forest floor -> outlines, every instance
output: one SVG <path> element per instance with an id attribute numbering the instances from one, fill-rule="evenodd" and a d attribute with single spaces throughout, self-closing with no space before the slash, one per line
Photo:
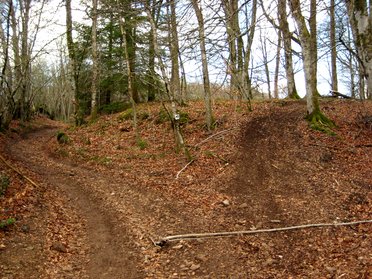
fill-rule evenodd
<path id="1" fill-rule="evenodd" d="M 25 126 L 15 122 L 7 134 L 0 137 L 0 153 L 9 166 L 0 160 L 1 187 L 7 188 L 0 197 L 0 221 L 15 217 L 16 223 L 0 229 L 0 277 L 4 279 L 23 278 L 372 278 L 372 224 L 305 229 L 229 237 L 173 241 L 161 248 L 152 243 L 166 236 L 179 234 L 251 230 L 309 224 L 372 220 L 372 102 L 325 100 L 321 102 L 322 111 L 337 123 L 334 136 L 311 130 L 304 118 L 306 107 L 302 101 L 278 101 L 253 103 L 253 112 L 248 112 L 245 105 L 224 101 L 216 101 L 214 105 L 216 128 L 212 133 L 205 132 L 203 106 L 202 102 L 193 102 L 181 109 L 188 114 L 188 121 L 183 126 L 183 134 L 195 161 L 188 165 L 183 155 L 175 152 L 171 125 L 166 120 L 159 104 L 139 105 L 141 142 L 137 143 L 126 113 L 101 116 L 96 122 L 78 128 L 69 126 L 40 117 Z M 57 131 L 64 131 L 70 139 L 67 143 L 59 144 L 56 139 Z M 21 173 L 17 174 L 9 165 Z"/>

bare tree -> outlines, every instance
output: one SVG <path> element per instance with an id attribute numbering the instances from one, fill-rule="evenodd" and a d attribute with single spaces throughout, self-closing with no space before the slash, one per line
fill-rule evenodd
<path id="1" fill-rule="evenodd" d="M 330 34 L 329 32 L 330 38 L 331 58 L 331 76 L 332 84 L 331 86 L 333 91 L 338 92 L 338 87 L 337 66 L 337 51 L 336 46 L 337 48 L 336 41 L 336 30 L 335 9 L 335 0 L 330 0 Z"/>
<path id="2" fill-rule="evenodd" d="M 295 81 L 293 65 L 292 48 L 292 37 L 287 19 L 288 17 L 286 9 L 287 4 L 287 0 L 278 0 L 278 14 L 280 30 L 283 37 L 283 43 L 285 55 L 285 67 L 287 82 L 288 97 L 294 99 L 299 99 L 299 96 L 297 92 Z"/>
<path id="3" fill-rule="evenodd" d="M 12 1 L 8 1 L 7 6 L 4 5 L 4 10 L 1 11 L 0 28 L 0 36 L 2 52 L 2 60 L 1 62 L 2 66 L 0 78 L 0 129 L 7 129 L 12 119 L 13 115 L 14 106 L 15 106 L 13 97 L 15 92 L 12 90 L 13 84 L 13 77 L 12 70 L 10 64 L 10 57 L 9 48 L 11 43 L 10 41 L 11 35 L 10 35 L 12 12 L 13 14 L 13 5 Z"/>
<path id="4" fill-rule="evenodd" d="M 282 42 L 282 36 L 280 31 L 279 29 L 278 35 L 277 48 L 276 53 L 275 64 L 274 83 L 274 88 L 273 92 L 274 98 L 278 99 L 279 97 L 279 77 L 280 59 L 280 54 Z"/>
<path id="5" fill-rule="evenodd" d="M 74 94 L 74 102 L 75 110 L 74 114 L 75 120 L 75 124 L 78 126 L 83 124 L 84 120 L 84 113 L 85 113 L 81 97 L 81 94 L 79 86 L 79 71 L 78 64 L 75 47 L 72 34 L 73 28 L 72 23 L 71 0 L 66 0 L 65 4 L 66 12 L 66 33 L 68 53 L 69 58 L 69 62 L 71 70 L 71 83 L 73 88 Z"/>
<path id="6" fill-rule="evenodd" d="M 97 36 L 97 26 L 98 14 L 97 12 L 98 0 L 92 0 L 92 55 L 92 78 L 91 99 L 91 117 L 93 121 L 97 116 L 97 113 L 98 109 L 97 104 L 98 78 L 99 74 L 98 65 L 98 57 Z"/>
<path id="7" fill-rule="evenodd" d="M 357 56 L 361 66 L 361 79 L 365 79 L 367 86 L 367 97 L 372 99 L 372 30 L 372 5 L 370 0 L 367 5 L 367 1 L 363 0 L 349 0 L 345 2 L 347 7 L 351 29 L 352 29 L 355 45 L 357 49 Z"/>
<path id="8" fill-rule="evenodd" d="M 174 96 L 176 101 L 183 105 L 184 101 L 181 94 L 180 81 L 180 76 L 179 69 L 180 71 L 179 60 L 179 43 L 177 25 L 176 4 L 175 0 L 167 0 L 167 4 L 170 11 L 170 20 L 168 21 L 169 31 L 170 46 L 171 66 L 171 74 L 170 83 L 171 91 L 174 92 Z"/>
<path id="9" fill-rule="evenodd" d="M 152 18 L 151 8 L 146 1 L 144 2 L 145 10 L 147 17 L 150 24 L 153 38 L 154 49 L 155 55 L 158 60 L 158 64 L 160 68 L 165 87 L 167 93 L 171 103 L 171 107 L 172 113 L 171 118 L 173 129 L 175 134 L 175 138 L 177 149 L 183 151 L 188 161 L 191 161 L 192 159 L 188 149 L 186 145 L 180 128 L 179 121 L 179 114 L 176 102 L 174 98 L 174 92 L 170 91 L 170 82 L 166 70 L 166 68 L 163 62 L 158 43 L 158 37 L 157 32 L 158 32 L 153 16 Z"/>
<path id="10" fill-rule="evenodd" d="M 205 39 L 205 34 L 204 21 L 201 4 L 200 7 L 197 0 L 192 0 L 192 4 L 197 18 L 198 24 L 199 43 L 201 55 L 202 64 L 203 80 L 204 92 L 204 96 L 206 112 L 206 123 L 208 131 L 212 130 L 213 121 L 213 117 L 211 101 L 211 93 L 209 75 L 207 55 Z"/>
<path id="11" fill-rule="evenodd" d="M 303 16 L 301 4 L 299 0 L 289 0 L 291 11 L 297 26 L 302 49 L 303 61 L 303 66 L 305 75 L 306 89 L 307 111 L 309 121 L 317 128 L 322 129 L 324 125 L 327 126 L 333 126 L 333 122 L 331 121 L 322 114 L 319 104 L 317 88 L 317 61 L 316 46 L 317 42 L 316 31 L 316 0 L 310 0 L 310 18 L 309 22 L 310 30 L 308 29 L 305 17 Z"/>
<path id="12" fill-rule="evenodd" d="M 130 60 L 128 46 L 128 39 L 129 37 L 126 32 L 127 32 L 127 28 L 125 27 L 126 21 L 125 23 L 125 18 L 124 16 L 120 16 L 120 29 L 122 34 L 123 46 L 124 58 L 126 62 L 126 73 L 123 75 L 127 75 L 128 81 L 128 90 L 131 106 L 132 106 L 133 126 L 135 133 L 136 141 L 138 144 L 140 140 L 140 136 L 137 123 L 137 118 L 136 103 L 134 99 L 133 82 L 133 72 L 131 68 L 132 64 Z"/>

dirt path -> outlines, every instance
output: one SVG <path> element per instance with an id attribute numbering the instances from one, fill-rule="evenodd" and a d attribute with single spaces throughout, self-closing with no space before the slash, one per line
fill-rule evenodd
<path id="1" fill-rule="evenodd" d="M 197 161 L 187 169 L 177 181 L 164 174 L 164 169 L 153 169 L 153 164 L 163 160 L 150 161 L 140 169 L 123 168 L 122 164 L 112 164 L 111 168 L 95 166 L 74 161 L 74 155 L 60 156 L 50 150 L 48 144 L 59 128 L 55 122 L 26 134 L 20 139 L 9 143 L 7 147 L 11 157 L 38 175 L 48 194 L 40 203 L 45 205 L 44 209 L 47 219 L 48 253 L 39 259 L 58 264 L 54 273 L 40 278 L 263 278 L 367 278 L 371 274 L 370 225 L 314 230 L 307 230 L 237 237 L 174 242 L 161 249 L 154 246 L 151 239 L 174 234 L 259 229 L 311 223 L 370 219 L 371 179 L 368 166 L 372 163 L 370 149 L 356 151 L 347 149 L 350 144 L 341 137 L 337 139 L 310 132 L 303 120 L 304 106 L 295 102 L 251 118 L 243 125 L 241 130 L 230 136 L 235 142 L 236 150 L 229 160 L 214 177 L 202 183 L 197 180 L 199 174 L 209 166 Z M 358 140 L 366 138 L 369 144 L 371 130 L 348 127 L 347 134 L 358 134 Z M 338 148 L 346 146 L 346 151 L 338 152 L 318 146 L 330 146 L 335 142 Z M 208 196 L 228 198 L 228 204 L 223 204 L 222 200 L 208 200 Z M 168 179 L 168 188 L 154 187 L 162 184 L 163 179 Z M 206 206 L 191 202 L 193 197 L 197 201 L 207 201 Z M 64 152 L 80 152 L 71 145 Z M 181 197 L 187 197 L 189 189 L 193 189 L 187 202 Z M 358 160 L 350 160 L 359 151 Z M 62 248 L 50 247 L 54 244 L 62 244 Z M 121 149 L 117 155 L 127 156 Z M 348 173 L 341 168 L 358 171 Z M 52 204 L 59 199 L 60 204 Z M 328 105 L 336 113 L 336 109 Z"/>
<path id="2" fill-rule="evenodd" d="M 35 131 L 24 136 L 24 139 L 17 142 L 9 146 L 10 152 L 14 158 L 24 163 L 29 169 L 38 174 L 44 179 L 44 182 L 53 187 L 65 195 L 67 202 L 72 203 L 79 214 L 79 218 L 86 224 L 86 246 L 80 249 L 88 249 L 88 263 L 86 269 L 90 278 L 143 278 L 143 274 L 137 267 L 136 262 L 138 262 L 139 248 L 131 239 L 130 234 L 124 226 L 120 226 L 116 217 L 111 214 L 104 206 L 100 200 L 87 190 L 92 184 L 101 183 L 103 188 L 107 182 L 102 177 L 82 168 L 75 164 L 67 164 L 56 159 L 52 159 L 45 148 L 46 143 L 56 133 L 56 127 L 47 127 L 47 128 Z"/>
<path id="3" fill-rule="evenodd" d="M 160 278 L 177 277 L 182 268 L 181 274 L 194 276 L 198 270 L 206 275 L 215 272 L 213 264 L 204 266 L 202 272 L 199 263 L 207 256 L 203 253 L 198 253 L 198 248 L 208 250 L 208 243 L 199 243 L 195 246 L 183 244 L 175 250 L 164 249 L 160 250 L 151 242 L 161 236 L 183 232 L 203 231 L 221 225 L 204 215 L 202 211 L 184 207 L 182 200 L 174 200 L 170 197 L 165 197 L 160 193 L 133 186 L 135 182 L 122 176 L 119 170 L 112 172 L 97 171 L 86 166 L 82 166 L 67 158 L 61 158 L 50 152 L 47 144 L 55 135 L 59 127 L 45 126 L 23 135 L 22 139 L 15 141 L 8 145 L 10 156 L 38 175 L 42 180 L 62 198 L 65 204 L 77 217 L 71 217 L 69 222 L 78 222 L 82 226 L 76 227 L 72 224 L 64 224 L 68 231 L 73 231 L 74 237 L 67 235 L 63 238 L 57 238 L 57 243 L 63 243 L 67 248 L 67 252 L 72 254 L 65 264 L 55 274 L 56 278 L 75 278 L 78 271 L 81 276 L 92 278 Z M 78 238 L 80 243 L 75 247 L 69 238 Z M 67 210 L 62 209 L 63 214 L 72 214 Z M 216 256 L 216 261 L 220 262 L 224 259 Z M 183 255 L 186 249 L 187 255 L 180 256 L 180 251 Z"/>

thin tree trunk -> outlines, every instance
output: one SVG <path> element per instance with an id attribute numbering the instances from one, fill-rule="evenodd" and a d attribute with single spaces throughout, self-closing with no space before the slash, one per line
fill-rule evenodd
<path id="1" fill-rule="evenodd" d="M 287 14 L 286 10 L 287 0 L 279 0 L 278 3 L 279 25 L 283 38 L 283 43 L 285 55 L 285 70 L 286 74 L 287 82 L 288 97 L 292 99 L 299 99 L 299 95 L 298 95 L 295 83 L 294 71 L 293 66 L 292 50 L 291 41 L 292 41 L 288 23 L 287 18 Z"/>
<path id="2" fill-rule="evenodd" d="M 330 37 L 331 57 L 331 70 L 332 90 L 338 92 L 338 86 L 337 67 L 337 60 L 336 39 L 336 33 L 335 12 L 335 0 L 330 0 Z"/>
<path id="3" fill-rule="evenodd" d="M 205 36 L 204 21 L 202 12 L 202 8 L 199 5 L 197 0 L 192 0 L 192 4 L 198 21 L 199 43 L 201 53 L 203 78 L 204 92 L 205 105 L 206 111 L 206 123 L 208 131 L 212 131 L 213 119 L 211 99 L 211 94 L 209 76 L 207 56 L 205 41 Z"/>
<path id="4" fill-rule="evenodd" d="M 238 86 L 237 75 L 237 57 L 236 40 L 236 36 L 234 32 L 234 17 L 237 12 L 233 10 L 233 6 L 232 2 L 237 0 L 223 0 L 222 3 L 224 9 L 226 25 L 228 45 L 229 47 L 229 57 L 227 65 L 227 72 L 230 77 L 230 92 L 233 97 Z"/>
<path id="5" fill-rule="evenodd" d="M 246 27 L 249 31 L 247 37 L 247 44 L 245 50 L 243 70 L 243 91 L 245 96 L 249 101 L 253 96 L 252 97 L 251 83 L 251 79 L 249 71 L 249 66 L 251 58 L 251 51 L 256 28 L 257 14 L 257 0 L 253 0 L 252 4 L 251 19 L 250 24 L 248 24 L 248 19 L 246 18 L 247 24 L 246 22 Z"/>
<path id="6" fill-rule="evenodd" d="M 13 117 L 14 104 L 13 93 L 13 80 L 9 54 L 10 44 L 10 40 L 11 18 L 12 16 L 13 4 L 10 0 L 9 4 L 7 16 L 4 25 L 0 26 L 1 40 L 3 42 L 2 46 L 3 52 L 3 57 L 1 74 L 0 79 L 0 98 L 3 98 L 4 106 L 2 111 L 0 111 L 0 129 L 8 129 L 10 123 Z M 5 26 L 5 31 L 3 30 L 3 26 Z"/>
<path id="7" fill-rule="evenodd" d="M 158 46 L 157 30 L 155 22 L 151 15 L 150 7 L 149 7 L 146 2 L 145 6 L 146 14 L 151 26 L 152 33 L 154 45 L 155 56 L 157 57 L 165 86 L 166 90 L 171 102 L 173 128 L 175 133 L 175 138 L 177 150 L 181 149 L 186 157 L 187 160 L 190 161 L 192 160 L 190 153 L 184 141 L 180 128 L 178 120 L 179 120 L 179 116 L 176 103 L 174 99 L 174 93 L 169 91 L 169 80 L 166 71 L 166 69 L 161 57 L 159 45 Z"/>
<path id="8" fill-rule="evenodd" d="M 171 66 L 171 90 L 174 94 L 175 100 L 181 104 L 184 104 L 181 94 L 180 86 L 179 63 L 178 56 L 179 58 L 179 46 L 177 26 L 176 7 L 175 0 L 167 0 L 167 2 L 170 7 L 170 20 L 169 24 L 170 28 L 170 44 Z"/>
<path id="9" fill-rule="evenodd" d="M 140 141 L 140 136 L 138 128 L 137 119 L 136 103 L 134 98 L 133 85 L 133 78 L 132 74 L 131 65 L 128 48 L 128 37 L 126 33 L 126 28 L 125 23 L 126 25 L 125 19 L 121 17 L 120 20 L 120 28 L 122 35 L 124 47 L 124 56 L 126 63 L 126 74 L 128 77 L 128 90 L 130 101 L 132 108 L 132 114 L 133 128 L 135 132 L 136 142 L 139 143 Z"/>
<path id="10" fill-rule="evenodd" d="M 360 64 L 360 85 L 364 85 L 364 80 L 367 86 L 367 98 L 372 98 L 372 30 L 372 4 L 370 0 L 368 5 L 366 0 L 345 0 L 349 16 L 350 25 L 352 30 L 356 48 L 357 48 L 358 59 Z M 361 97 L 364 93 L 364 88 L 360 88 Z"/>
<path id="11" fill-rule="evenodd" d="M 279 97 L 279 90 L 278 86 L 279 76 L 280 58 L 280 54 L 282 41 L 282 33 L 279 29 L 278 31 L 278 36 L 277 47 L 275 63 L 274 83 L 274 98 L 278 99 Z"/>
<path id="12" fill-rule="evenodd" d="M 75 48 L 73 39 L 72 34 L 72 21 L 71 4 L 71 0 L 67 0 L 65 5 L 66 9 L 66 29 L 67 45 L 72 78 L 71 79 L 72 88 L 74 93 L 74 103 L 75 109 L 74 107 L 75 124 L 78 126 L 82 125 L 84 121 L 84 109 L 82 105 L 78 81 L 79 77 Z"/>
<path id="13" fill-rule="evenodd" d="M 98 58 L 97 37 L 97 19 L 98 17 L 97 12 L 98 0 L 93 0 L 92 2 L 93 6 L 92 17 L 92 61 L 93 63 L 92 68 L 92 72 L 91 105 L 91 118 L 92 120 L 96 119 L 97 115 L 98 108 L 97 105 L 98 73 Z"/>
<path id="14" fill-rule="evenodd" d="M 299 35 L 301 43 L 303 58 L 303 66 L 305 74 L 306 91 L 307 111 L 308 115 L 307 117 L 313 127 L 317 129 L 326 129 L 334 126 L 334 123 L 323 115 L 320 109 L 318 97 L 317 86 L 316 68 L 317 58 L 316 51 L 314 51 L 314 43 L 316 46 L 316 32 L 313 30 L 316 29 L 316 10 L 313 6 L 313 3 L 310 4 L 312 13 L 310 16 L 311 20 L 310 24 L 311 30 L 315 33 L 310 33 L 307 27 L 306 22 L 301 10 L 301 5 L 299 0 L 290 0 L 290 5 L 292 13 L 299 31 Z M 316 0 L 311 0 L 312 2 Z"/>

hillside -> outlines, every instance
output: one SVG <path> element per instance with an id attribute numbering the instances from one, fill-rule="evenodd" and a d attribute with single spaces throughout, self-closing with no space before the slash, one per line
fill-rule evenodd
<path id="1" fill-rule="evenodd" d="M 28 127 L 14 126 L 11 132 L 1 138 L 1 153 L 9 163 L 35 182 L 34 186 L 1 162 L 0 173 L 11 180 L 4 196 L 0 198 L 0 219 L 15 218 L 16 223 L 0 231 L 0 270 L 4 278 L 73 278 L 356 278 L 368 278 L 372 275 L 371 256 L 371 224 L 336 227 L 316 228 L 224 238 L 172 241 L 162 248 L 154 246 L 153 242 L 163 237 L 177 234 L 234 231 L 284 227 L 296 225 L 371 220 L 372 176 L 372 102 L 329 100 L 321 102 L 322 110 L 338 124 L 333 136 L 311 130 L 304 119 L 305 103 L 292 101 L 256 102 L 252 113 L 245 106 L 234 102 L 218 101 L 214 103 L 216 128 L 211 134 L 204 131 L 203 103 L 193 102 L 182 109 L 186 116 L 183 133 L 194 159 L 189 165 L 183 155 L 175 152 L 172 130 L 159 104 L 139 105 L 141 144 L 137 143 L 126 113 L 101 116 L 96 122 L 79 128 L 71 127 L 39 117 Z M 56 139 L 57 130 L 65 132 L 69 139 L 67 143 L 59 144 Z"/>

